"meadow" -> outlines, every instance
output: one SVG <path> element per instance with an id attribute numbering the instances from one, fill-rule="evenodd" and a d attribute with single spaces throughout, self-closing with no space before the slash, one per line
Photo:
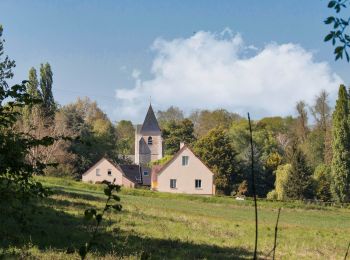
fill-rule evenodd
<path id="1" fill-rule="evenodd" d="M 123 208 L 121 213 L 111 212 L 106 214 L 98 238 L 98 242 L 89 255 L 88 259 L 230 259 L 251 259 L 254 246 L 254 215 L 253 204 L 251 200 L 238 201 L 232 198 L 215 196 L 211 197 L 159 193 L 141 189 L 122 189 L 120 195 Z M 50 197 L 36 202 L 34 210 L 28 208 L 22 225 L 18 225 L 12 218 L 8 218 L 9 208 L 1 208 L 0 225 L 0 259 L 80 259 L 76 250 L 89 239 L 92 224 L 84 220 L 84 210 L 90 207 L 103 208 L 106 198 L 103 192 L 103 185 L 86 184 L 67 179 L 40 176 L 39 180 L 46 186 L 51 188 L 53 193 Z M 276 253 L 276 259 L 343 259 L 350 239 L 350 208 L 327 207 L 294 202 L 283 203 L 259 200 L 259 259 L 271 259 L 274 236 L 274 229 L 278 208 L 282 207 L 279 225 L 278 242 Z"/>

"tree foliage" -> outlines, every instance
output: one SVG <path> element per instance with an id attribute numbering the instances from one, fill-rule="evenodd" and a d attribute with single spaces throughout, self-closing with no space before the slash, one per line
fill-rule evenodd
<path id="1" fill-rule="evenodd" d="M 192 122 L 188 119 L 184 119 L 184 120 L 178 122 L 174 121 L 171 121 L 165 125 L 162 131 L 163 139 L 164 140 L 165 152 L 166 155 L 172 155 L 176 153 L 179 149 L 181 141 L 189 145 L 193 144 L 194 143 L 196 139 L 194 135 L 194 126 Z"/>
<path id="2" fill-rule="evenodd" d="M 349 97 L 346 89 L 344 85 L 341 85 L 338 94 L 338 98 L 336 102 L 336 106 L 332 116 L 333 120 L 333 131 L 332 129 L 333 137 L 332 148 L 333 152 L 332 163 L 332 192 L 335 199 L 342 202 L 350 200 L 350 148 L 349 107 Z"/>
<path id="3" fill-rule="evenodd" d="M 211 130 L 208 134 L 197 141 L 194 146 L 194 150 L 199 157 L 212 169 L 215 175 L 215 181 L 216 189 L 220 192 L 227 194 L 231 192 L 233 183 L 236 181 L 239 170 L 239 165 L 236 159 L 237 154 L 233 146 L 229 137 L 223 128 L 218 128 Z"/>
<path id="4" fill-rule="evenodd" d="M 159 110 L 157 113 L 157 119 L 161 127 L 162 127 L 168 123 L 173 122 L 177 123 L 183 120 L 184 119 L 184 115 L 182 110 L 180 110 L 180 108 L 172 106 L 170 106 L 167 110 L 163 111 Z"/>
<path id="5" fill-rule="evenodd" d="M 122 155 L 122 158 L 125 162 L 127 159 L 127 155 L 131 155 L 134 154 L 135 131 L 134 127 L 131 121 L 123 120 L 122 120 L 117 123 L 116 127 L 117 141 L 117 148 L 119 152 L 120 155 Z"/>
<path id="6" fill-rule="evenodd" d="M 56 105 L 53 96 L 52 89 L 53 79 L 53 75 L 50 64 L 49 63 L 45 63 L 40 65 L 40 85 L 41 91 L 43 112 L 46 118 L 53 118 L 56 109 Z"/>
<path id="7" fill-rule="evenodd" d="M 315 194 L 317 199 L 325 201 L 328 201 L 332 199 L 331 188 L 331 167 L 325 164 L 319 164 L 316 169 L 314 173 L 313 177 L 315 181 Z"/>
<path id="8" fill-rule="evenodd" d="M 276 174 L 276 178 L 275 189 L 278 201 L 279 200 L 285 200 L 287 197 L 285 190 L 285 186 L 291 171 L 291 164 L 289 164 L 279 165 L 275 173 Z"/>
<path id="9" fill-rule="evenodd" d="M 295 199 L 311 199 L 313 196 L 313 190 L 312 173 L 306 161 L 306 157 L 300 148 L 295 144 L 293 144 L 292 151 L 291 166 L 290 171 L 284 184 L 284 188 L 285 194 L 288 198 Z"/>
<path id="10" fill-rule="evenodd" d="M 73 155 L 73 159 L 70 163 L 74 174 L 78 176 L 84 172 L 89 167 L 103 156 L 106 156 L 117 163 L 118 159 L 117 134 L 113 125 L 105 114 L 98 106 L 96 102 L 92 102 L 88 97 L 83 99 L 79 99 L 75 102 L 67 105 L 61 108 L 63 115 L 62 121 L 71 133 L 73 140 L 69 145 L 67 149 L 67 157 L 69 154 Z"/>
<path id="11" fill-rule="evenodd" d="M 233 122 L 241 118 L 237 113 L 231 113 L 224 109 L 218 109 L 213 111 L 205 110 L 199 110 L 192 112 L 189 118 L 193 123 L 196 136 L 201 137 L 207 134 L 211 130 L 218 127 L 222 127 L 225 129 L 229 129 L 229 128 Z"/>
<path id="12" fill-rule="evenodd" d="M 15 131 L 14 127 L 22 109 L 25 106 L 34 104 L 39 101 L 26 92 L 26 81 L 11 87 L 7 84 L 7 80 L 11 79 L 13 76 L 12 68 L 15 66 L 15 62 L 4 55 L 4 49 L 2 35 L 3 30 L 0 25 L 0 196 L 2 200 L 11 199 L 16 199 L 25 200 L 33 196 L 47 196 L 47 190 L 39 183 L 32 178 L 34 174 L 42 174 L 47 165 L 36 159 L 31 162 L 28 161 L 28 156 L 32 147 L 47 146 L 53 143 L 54 139 L 46 136 L 40 139 L 38 139 L 22 132 Z"/>

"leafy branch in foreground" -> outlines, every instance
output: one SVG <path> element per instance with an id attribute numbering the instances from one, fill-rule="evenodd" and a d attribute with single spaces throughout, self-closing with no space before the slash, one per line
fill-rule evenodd
<path id="1" fill-rule="evenodd" d="M 332 25 L 333 29 L 325 36 L 324 41 L 332 41 L 332 45 L 334 46 L 337 44 L 334 51 L 335 56 L 335 60 L 342 59 L 344 54 L 348 62 L 350 61 L 350 57 L 348 52 L 348 48 L 350 48 L 350 38 L 349 31 L 350 17 L 346 18 L 343 18 L 335 16 L 329 16 L 324 22 L 325 24 Z M 349 0 L 333 0 L 328 2 L 328 8 L 334 9 L 338 15 L 342 8 L 346 8 Z"/>
<path id="2" fill-rule="evenodd" d="M 94 208 L 86 209 L 84 215 L 86 220 L 90 220 L 95 219 L 95 224 L 92 235 L 89 241 L 90 242 L 85 243 L 85 245 L 81 246 L 79 250 L 79 256 L 80 254 L 82 260 L 86 258 L 87 253 L 91 250 L 91 248 L 95 243 L 96 245 L 96 238 L 99 227 L 103 219 L 105 212 L 112 208 L 113 209 L 117 211 L 121 211 L 122 209 L 122 205 L 118 202 L 120 201 L 120 197 L 112 193 L 115 192 L 119 192 L 120 190 L 120 186 L 114 184 L 115 180 L 115 178 L 112 183 L 105 182 L 103 182 L 107 184 L 107 186 L 104 190 L 104 192 L 107 197 L 106 203 L 104 208 L 101 213 L 98 213 L 96 209 Z M 111 200 L 115 202 L 113 204 Z"/>

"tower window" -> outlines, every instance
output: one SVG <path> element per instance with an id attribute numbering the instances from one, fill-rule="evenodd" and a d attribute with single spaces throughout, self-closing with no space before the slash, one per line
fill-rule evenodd
<path id="1" fill-rule="evenodd" d="M 150 135 L 148 138 L 148 145 L 152 145 L 153 143 L 152 137 Z"/>

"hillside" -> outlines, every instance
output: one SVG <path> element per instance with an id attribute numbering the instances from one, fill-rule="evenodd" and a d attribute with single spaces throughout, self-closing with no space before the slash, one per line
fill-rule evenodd
<path id="1" fill-rule="evenodd" d="M 121 196 L 123 210 L 120 214 L 112 213 L 108 214 L 97 245 L 98 251 L 88 255 L 88 259 L 95 258 L 114 259 L 118 256 L 128 259 L 139 259 L 142 255 L 157 259 L 169 258 L 174 259 L 249 259 L 252 255 L 254 232 L 254 216 L 251 201 L 237 201 L 230 198 L 164 194 L 143 190 L 122 189 Z M 89 207 L 103 208 L 105 199 L 101 185 L 85 184 L 65 179 L 41 177 L 42 182 L 53 189 L 54 194 L 37 205 L 37 211 L 27 213 L 29 223 L 21 230 L 28 235 L 18 236 L 20 227 L 12 219 L 6 218 L 6 214 L 1 214 L 1 240 L 0 256 L 30 259 L 79 259 L 78 253 L 67 255 L 67 249 L 79 248 L 88 238 L 88 225 L 83 219 L 84 210 Z M 278 258 L 299 259 L 341 259 L 345 254 L 350 232 L 350 209 L 317 207 L 300 204 L 259 201 L 259 253 L 261 257 L 267 256 L 273 245 L 274 228 L 278 206 L 284 206 L 281 213 L 277 253 Z"/>

